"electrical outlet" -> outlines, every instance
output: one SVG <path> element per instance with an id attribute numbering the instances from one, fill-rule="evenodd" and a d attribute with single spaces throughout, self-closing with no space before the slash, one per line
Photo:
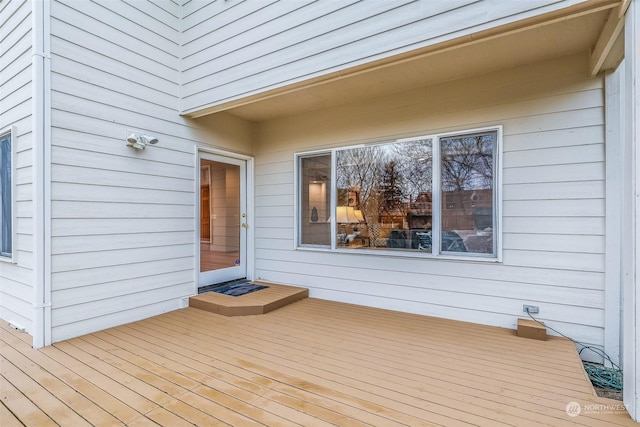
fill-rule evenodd
<path id="1" fill-rule="evenodd" d="M 539 306 L 527 305 L 523 305 L 523 312 L 531 314 L 538 314 L 539 312 Z"/>

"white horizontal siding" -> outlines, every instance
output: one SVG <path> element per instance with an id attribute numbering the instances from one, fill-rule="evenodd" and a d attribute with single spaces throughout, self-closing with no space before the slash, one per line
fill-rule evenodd
<path id="1" fill-rule="evenodd" d="M 60 0 L 51 3 L 51 84 L 52 88 L 51 211 L 52 339 L 56 341 L 178 308 L 184 298 L 195 291 L 196 217 L 196 152 L 199 145 L 246 152 L 251 145 L 245 136 L 249 134 L 237 119 L 232 125 L 244 132 L 240 137 L 215 138 L 218 134 L 208 121 L 188 121 L 179 116 L 180 5 L 168 1 L 147 2 L 131 1 L 87 2 Z M 125 145 L 129 132 L 142 132 L 158 137 L 159 143 L 139 152 Z M 223 125 L 217 132 L 229 131 Z"/>
<path id="2" fill-rule="evenodd" d="M 188 112 L 319 76 L 326 75 L 412 50 L 421 48 L 572 5 L 580 1 L 540 0 L 521 2 L 499 2 L 466 0 L 440 1 L 422 0 L 418 1 L 372 2 L 273 2 L 269 1 L 249 2 L 216 2 L 206 5 L 194 1 L 184 5 L 183 109 Z"/>
<path id="3" fill-rule="evenodd" d="M 57 0 L 51 4 L 51 32 L 58 37 L 100 53 L 105 56 L 124 63 L 135 64 L 136 68 L 163 78 L 170 84 L 178 81 L 177 75 L 179 63 L 176 59 L 179 55 L 176 35 L 177 29 L 168 27 L 179 23 L 169 15 L 164 14 L 169 23 L 155 20 L 143 19 L 145 14 L 126 4 L 119 1 L 98 3 Z"/>
<path id="4" fill-rule="evenodd" d="M 176 309 L 174 301 L 170 299 L 166 300 L 167 296 L 165 292 L 154 292 L 139 293 L 129 297 L 103 301 L 96 304 L 101 309 L 92 311 L 93 307 L 89 305 L 77 306 L 71 309 L 63 309 L 63 320 L 68 323 L 61 325 L 53 324 L 52 334 L 56 341 L 64 340 L 93 332 L 104 327 L 99 325 L 118 325 L 143 319 Z M 112 306 L 111 310 L 105 311 L 104 306 Z M 181 293 L 189 292 L 186 285 Z"/>
<path id="5" fill-rule="evenodd" d="M 88 239 L 84 236 L 70 236 L 60 237 L 55 240 L 55 245 L 52 249 L 52 253 L 56 254 L 73 254 L 100 251 L 101 250 L 122 250 L 134 248 L 142 248 L 165 247 L 169 245 L 185 245 L 193 242 L 193 234 L 192 230 L 178 232 L 153 232 L 133 234 L 100 235 L 100 237 L 95 239 Z"/>
<path id="6" fill-rule="evenodd" d="M 511 184 L 503 186 L 503 193 L 506 199 L 511 200 L 538 200 L 542 198 L 549 200 L 564 200 L 571 199 L 604 198 L 605 194 L 604 182 L 596 180 L 592 181 L 587 180 L 583 181 L 565 181 L 561 187 L 552 183 L 531 183 Z"/>
<path id="7" fill-rule="evenodd" d="M 393 264 L 374 267 L 365 259 L 360 260 L 352 259 L 353 264 L 362 269 L 360 280 L 354 281 L 348 277 L 353 267 L 349 265 L 336 265 L 324 257 L 308 252 L 301 256 L 304 262 L 296 265 L 273 259 L 268 261 L 277 264 L 275 268 L 302 276 L 307 274 L 318 279 L 316 286 L 337 291 L 344 291 L 348 289 L 350 293 L 371 295 L 388 298 L 391 294 L 397 299 L 448 306 L 473 310 L 478 308 L 475 298 L 479 298 L 486 303 L 481 305 L 487 311 L 500 311 L 503 298 L 521 300 L 536 300 L 554 306 L 553 311 L 558 321 L 572 323 L 581 310 L 587 308 L 596 310 L 587 312 L 591 315 L 586 325 L 597 326 L 602 319 L 602 290 L 580 289 L 582 297 L 579 302 L 574 299 L 576 289 L 553 286 L 546 287 L 545 295 L 540 295 L 540 287 L 524 286 L 520 283 L 506 280 L 501 281 L 440 275 L 427 273 L 428 268 L 418 268 L 413 271 L 395 269 Z M 451 280 L 455 280 L 459 301 L 451 301 Z M 402 274 L 403 280 L 400 284 L 395 277 Z M 329 272 L 322 271 L 323 266 L 331 267 Z M 315 266 L 310 272 L 309 265 Z M 429 289 L 430 293 L 425 293 L 424 289 Z M 319 283 L 325 277 L 325 283 Z M 570 300 L 576 303 L 570 304 Z"/>
<path id="8" fill-rule="evenodd" d="M 65 219 L 59 218 L 52 225 L 52 235 L 61 237 L 68 236 L 86 236 L 93 235 L 98 236 L 112 234 L 114 229 L 118 230 L 122 234 L 131 234 L 176 231 L 176 232 L 189 231 L 194 231 L 194 222 L 193 218 L 140 218 L 136 219 L 126 218 L 112 218 L 107 221 L 103 219 L 83 219 L 81 222 L 76 219 Z"/>
<path id="9" fill-rule="evenodd" d="M 513 328 L 524 304 L 540 305 L 540 318 L 573 338 L 598 345 L 603 343 L 604 311 L 604 156 L 602 80 L 585 78 L 583 71 L 584 58 L 578 56 L 528 66 L 383 97 L 376 100 L 266 122 L 260 126 L 256 173 L 256 254 L 257 276 L 266 280 L 310 286 L 312 296 Z M 293 183 L 293 156 L 294 152 L 443 131 L 460 130 L 500 124 L 504 126 L 503 161 L 503 263 L 457 261 L 323 252 L 293 249 L 294 192 Z"/>
<path id="10" fill-rule="evenodd" d="M 161 275 L 169 275 L 186 270 L 193 271 L 194 266 L 193 257 L 190 255 L 182 258 L 172 257 L 169 259 L 153 260 L 147 261 L 136 266 L 135 271 L 123 268 L 116 269 L 111 266 L 103 267 L 96 267 L 82 271 L 83 278 L 81 287 L 98 286 L 105 284 L 112 286 L 115 284 L 125 282 L 134 287 L 136 282 L 146 280 L 146 277 Z M 52 273 L 53 280 L 56 284 L 56 289 L 55 294 L 63 290 L 69 290 L 73 291 L 79 288 L 77 279 L 78 271 L 69 271 Z M 59 297 L 66 294 L 59 294 L 54 297 L 59 298 Z M 81 297 L 83 292 L 78 292 Z M 63 298 L 61 304 L 65 303 Z"/>
<path id="11" fill-rule="evenodd" d="M 91 302 L 107 301 L 114 295 L 119 295 L 126 294 L 129 287 L 134 286 L 138 292 L 144 292 L 160 290 L 165 287 L 173 286 L 177 283 L 192 283 L 193 275 L 190 269 L 158 274 L 150 274 L 142 278 L 104 282 L 97 284 L 87 285 L 82 288 L 82 292 L 78 292 L 78 288 L 65 289 L 56 291 L 52 296 L 52 303 L 58 308 L 68 308 L 76 306 L 85 306 Z M 78 321 L 84 319 L 68 319 L 71 321 Z M 62 324 L 63 319 L 57 318 Z M 72 312 L 69 308 L 66 312 Z"/>
<path id="12" fill-rule="evenodd" d="M 15 220 L 14 224 L 16 236 L 13 248 L 16 264 L 0 262 L 0 318 L 26 328 L 27 332 L 33 334 L 33 251 L 32 158 L 31 116 L 32 112 L 31 27 L 31 2 L 27 0 L 8 0 L 0 3 L 0 82 L 0 131 L 14 125 L 16 132 L 13 142 L 15 149 L 13 187 L 15 194 Z"/>

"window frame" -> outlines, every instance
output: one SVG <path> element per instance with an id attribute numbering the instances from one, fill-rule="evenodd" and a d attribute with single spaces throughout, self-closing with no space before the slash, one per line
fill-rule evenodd
<path id="1" fill-rule="evenodd" d="M 16 180 L 15 176 L 16 168 L 16 129 L 13 125 L 2 129 L 0 129 L 0 138 L 9 135 L 10 151 L 10 171 L 11 175 L 10 190 L 11 194 L 10 207 L 10 218 L 9 218 L 11 229 L 10 235 L 11 249 L 11 253 L 5 255 L 0 252 L 0 262 L 5 262 L 16 263 L 16 226 L 16 190 Z M 0 211 L 0 225 L 3 220 L 4 221 Z"/>
<path id="2" fill-rule="evenodd" d="M 502 247 L 503 235 L 502 231 L 503 215 L 502 202 L 503 125 L 498 125 L 484 127 L 416 135 L 409 137 L 378 139 L 369 143 L 349 144 L 323 149 L 294 153 L 294 186 L 295 190 L 294 203 L 294 249 L 296 250 L 383 256 L 389 257 L 439 259 L 444 260 L 489 262 L 502 262 Z M 337 155 L 339 151 L 379 145 L 408 142 L 422 139 L 432 139 L 432 194 L 433 212 L 439 212 L 433 215 L 432 224 L 433 230 L 440 230 L 433 233 L 433 244 L 431 252 L 357 248 L 357 250 L 338 247 L 337 242 L 337 227 L 335 215 L 331 216 L 330 226 L 331 234 L 330 245 L 302 244 L 301 239 L 302 198 L 301 159 L 321 155 L 331 155 L 331 171 L 330 206 L 331 212 L 335 212 L 337 204 L 337 186 L 336 179 Z M 452 137 L 470 135 L 490 132 L 496 132 L 496 138 L 494 152 L 493 204 L 494 226 L 494 238 L 495 252 L 491 254 L 460 252 L 442 252 L 440 246 L 440 234 L 442 230 L 442 198 L 441 185 L 442 181 L 441 170 L 441 140 Z"/>

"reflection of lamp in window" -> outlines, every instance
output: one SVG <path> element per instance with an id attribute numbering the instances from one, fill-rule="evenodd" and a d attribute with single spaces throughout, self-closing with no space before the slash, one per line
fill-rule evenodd
<path id="1" fill-rule="evenodd" d="M 356 211 L 354 207 L 344 206 L 338 206 L 336 209 L 336 217 L 337 223 L 344 224 L 358 223 L 359 220 L 356 214 Z"/>
<path id="2" fill-rule="evenodd" d="M 344 206 L 338 206 L 336 209 L 336 222 L 342 226 L 343 242 L 348 244 L 349 238 L 346 232 L 346 226 L 349 224 L 356 224 L 360 222 L 357 215 L 354 207 Z M 356 228 L 354 226 L 354 234 L 351 239 L 352 240 L 358 233 Z"/>
<path id="3" fill-rule="evenodd" d="M 358 209 L 354 211 L 354 213 L 359 223 L 360 222 L 365 222 L 364 217 L 362 212 L 363 211 Z"/>

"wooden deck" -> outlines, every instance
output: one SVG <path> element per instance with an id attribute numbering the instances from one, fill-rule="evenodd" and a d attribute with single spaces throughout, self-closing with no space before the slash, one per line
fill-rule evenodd
<path id="1" fill-rule="evenodd" d="M 308 297 L 308 289 L 297 287 L 273 284 L 254 281 L 250 283 L 267 286 L 268 288 L 240 296 L 236 297 L 213 292 L 208 292 L 189 298 L 189 306 L 192 307 L 227 316 L 240 316 L 264 314 L 286 305 L 304 298 Z"/>
<path id="2" fill-rule="evenodd" d="M 167 426 L 261 425 L 274 426 L 458 426 L 466 425 L 489 426 L 635 426 L 626 413 L 619 410 L 620 402 L 597 398 L 588 382 L 572 344 L 561 338 L 540 341 L 516 337 L 514 331 L 306 298 L 262 316 L 227 317 L 193 308 L 188 308 L 55 344 L 37 351 L 31 348 L 31 336 L 16 332 L 1 321 L 0 426 L 160 425 Z M 567 403 L 578 402 L 583 413 L 573 418 L 566 414 Z"/>

